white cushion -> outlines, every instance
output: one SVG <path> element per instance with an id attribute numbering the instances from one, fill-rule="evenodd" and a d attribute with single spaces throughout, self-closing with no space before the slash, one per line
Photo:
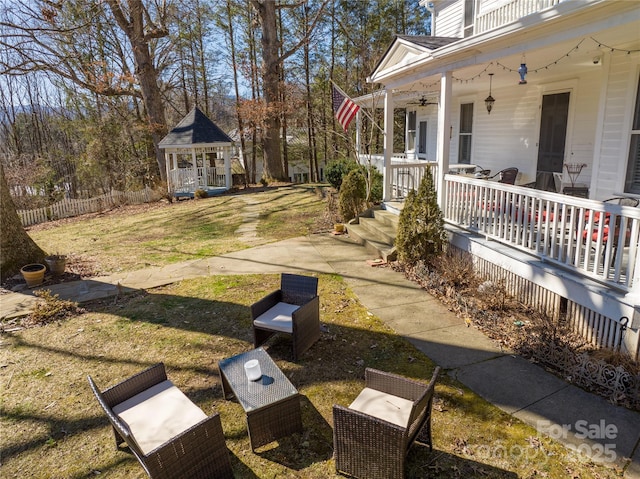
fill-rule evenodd
<path id="1" fill-rule="evenodd" d="M 349 408 L 377 418 L 382 419 L 402 427 L 407 428 L 413 405 L 412 401 L 369 388 L 364 388 L 358 396 L 352 403 Z"/>
<path id="2" fill-rule="evenodd" d="M 198 423 L 207 417 L 205 413 L 193 403 L 170 381 L 166 380 L 113 407 L 113 411 L 127 426 L 141 451 L 146 454 Z"/>
<path id="3" fill-rule="evenodd" d="M 279 302 L 264 313 L 257 317 L 254 321 L 254 325 L 281 332 L 292 334 L 293 330 L 292 319 L 292 313 L 300 307 L 300 306 L 282 302 Z"/>

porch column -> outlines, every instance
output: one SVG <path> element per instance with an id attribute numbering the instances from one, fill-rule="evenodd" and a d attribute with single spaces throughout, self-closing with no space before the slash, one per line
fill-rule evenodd
<path id="1" fill-rule="evenodd" d="M 444 208 L 445 191 L 444 176 L 449 171 L 450 138 L 451 116 L 452 78 L 452 71 L 442 72 L 441 79 L 440 103 L 438 111 L 437 140 L 437 164 L 438 162 L 437 176 L 434 180 L 437 191 L 437 198 L 440 209 Z"/>
<path id="2" fill-rule="evenodd" d="M 391 91 L 385 89 L 384 110 L 384 141 L 383 145 L 384 151 L 384 165 L 383 169 L 384 173 L 383 192 L 383 201 L 391 201 L 391 182 L 392 178 L 391 165 L 391 160 L 393 152 L 393 125 L 394 113 L 393 96 Z"/>
<path id="3" fill-rule="evenodd" d="M 225 185 L 228 191 L 232 186 L 231 158 L 231 146 L 228 147 L 224 147 L 223 150 L 224 165 L 225 173 Z"/>

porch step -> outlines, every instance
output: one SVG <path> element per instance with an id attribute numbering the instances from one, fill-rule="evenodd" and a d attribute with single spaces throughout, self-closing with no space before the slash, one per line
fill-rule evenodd
<path id="1" fill-rule="evenodd" d="M 368 210 L 359 216 L 355 222 L 346 225 L 347 232 L 354 241 L 362 245 L 373 254 L 386 261 L 393 261 L 396 257 L 396 252 L 394 244 L 397 232 L 399 219 L 399 215 L 377 208 Z"/>

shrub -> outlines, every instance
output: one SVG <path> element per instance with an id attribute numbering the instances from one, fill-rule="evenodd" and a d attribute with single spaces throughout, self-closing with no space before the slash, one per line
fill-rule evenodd
<path id="1" fill-rule="evenodd" d="M 201 199 L 208 198 L 208 192 L 203 189 L 200 188 L 196 190 L 194 194 L 195 198 Z"/>
<path id="2" fill-rule="evenodd" d="M 381 203 L 383 196 L 383 175 L 377 169 L 377 168 L 372 166 L 370 169 L 371 174 L 370 178 L 371 182 L 371 189 L 370 194 L 369 201 L 373 203 Z M 366 173 L 366 167 L 362 167 L 365 173 Z"/>
<path id="3" fill-rule="evenodd" d="M 345 222 L 354 218 L 365 208 L 366 192 L 366 180 L 360 169 L 355 169 L 348 173 L 344 179 L 340 188 L 338 205 L 340 214 Z"/>
<path id="4" fill-rule="evenodd" d="M 400 216 L 396 245 L 399 261 L 403 263 L 412 263 L 422 260 L 429 263 L 443 252 L 446 239 L 442 214 L 438 204 L 431 171 L 428 167 L 417 191 L 410 191 Z"/>
<path id="5" fill-rule="evenodd" d="M 340 190 L 344 177 L 351 171 L 359 167 L 359 165 L 354 161 L 342 158 L 331 162 L 327 164 L 325 174 L 327 180 L 336 190 Z"/>

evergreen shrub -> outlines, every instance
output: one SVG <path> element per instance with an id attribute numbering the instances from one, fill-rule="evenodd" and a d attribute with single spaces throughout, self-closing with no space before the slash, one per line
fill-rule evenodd
<path id="1" fill-rule="evenodd" d="M 359 166 L 356 162 L 348 159 L 342 158 L 328 163 L 326 167 L 325 176 L 329 184 L 339 191 L 344 178 L 349 172 L 355 169 Z"/>
<path id="2" fill-rule="evenodd" d="M 443 252 L 446 240 L 443 217 L 437 201 L 431 170 L 427 168 L 417 191 L 410 191 L 400 216 L 396 244 L 398 259 L 401 263 L 411 264 L 420 261 L 430 263 Z"/>
<path id="3" fill-rule="evenodd" d="M 339 212 L 345 223 L 356 217 L 359 213 L 365 209 L 366 203 L 366 179 L 360 169 L 354 169 L 345 176 L 339 191 L 339 198 L 338 202 Z"/>

